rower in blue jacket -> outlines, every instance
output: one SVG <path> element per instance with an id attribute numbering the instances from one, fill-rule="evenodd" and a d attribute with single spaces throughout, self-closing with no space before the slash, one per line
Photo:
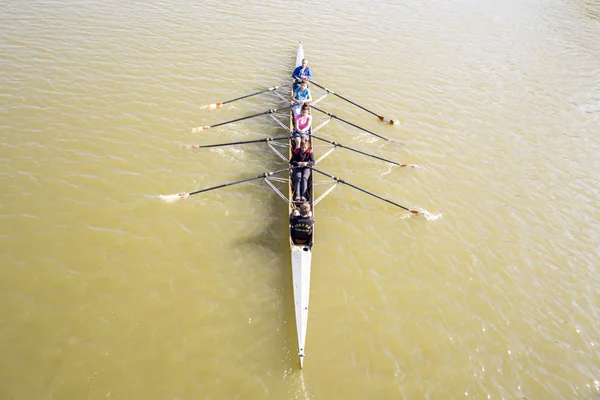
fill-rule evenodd
<path id="1" fill-rule="evenodd" d="M 293 72 L 292 77 L 294 81 L 294 88 L 301 82 L 303 78 L 308 78 L 306 79 L 311 80 L 312 78 L 310 67 L 308 67 L 308 59 L 304 58 L 301 65 L 295 68 Z"/>

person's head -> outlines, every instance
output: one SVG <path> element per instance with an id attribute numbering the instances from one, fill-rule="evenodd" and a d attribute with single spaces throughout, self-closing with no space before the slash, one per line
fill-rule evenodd
<path id="1" fill-rule="evenodd" d="M 307 151 L 310 147 L 310 145 L 308 141 L 302 141 L 301 146 L 301 150 L 303 153 Z"/>
<path id="2" fill-rule="evenodd" d="M 302 67 L 306 68 L 308 65 L 308 61 L 305 57 L 302 61 Z"/>
<path id="3" fill-rule="evenodd" d="M 301 215 L 305 217 L 308 216 L 311 210 L 310 204 L 306 202 L 303 202 L 305 203 L 300 204 L 299 208 L 300 212 Z"/>
<path id="4" fill-rule="evenodd" d="M 303 91 L 307 89 L 308 85 L 308 82 L 303 79 L 300 84 L 300 87 Z"/>
<path id="5" fill-rule="evenodd" d="M 304 117 L 306 117 L 310 114 L 309 109 L 309 107 L 302 107 L 301 115 Z"/>

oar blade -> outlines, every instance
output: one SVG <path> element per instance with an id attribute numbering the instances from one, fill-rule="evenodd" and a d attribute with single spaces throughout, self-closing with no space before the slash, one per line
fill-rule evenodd
<path id="1" fill-rule="evenodd" d="M 207 130 L 211 128 L 210 126 L 200 126 L 202 127 L 197 127 L 192 129 L 192 133 L 199 133 L 199 132 Z"/>
<path id="2" fill-rule="evenodd" d="M 159 195 L 159 198 L 164 201 L 169 203 L 184 199 L 188 197 L 189 197 L 189 193 L 179 193 L 179 194 Z"/>
<path id="3" fill-rule="evenodd" d="M 223 103 L 215 103 L 211 104 L 203 106 L 203 108 L 207 109 L 208 110 L 215 110 L 221 107 L 222 107 Z"/>
<path id="4" fill-rule="evenodd" d="M 400 120 L 396 119 L 389 118 L 382 116 L 378 116 L 378 119 L 384 123 L 386 124 L 393 125 L 400 125 Z"/>

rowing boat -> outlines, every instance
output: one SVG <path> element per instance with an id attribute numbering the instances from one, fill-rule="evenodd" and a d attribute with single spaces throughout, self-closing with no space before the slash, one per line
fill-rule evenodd
<path id="1" fill-rule="evenodd" d="M 262 178 L 287 205 L 288 219 L 299 203 L 294 200 L 292 176 L 293 167 L 289 163 L 292 154 L 293 112 L 289 98 L 276 91 L 290 84 L 283 84 L 230 100 L 203 106 L 209 110 L 215 110 L 226 104 L 267 92 L 273 92 L 284 102 L 286 106 L 209 126 L 202 126 L 192 129 L 193 134 L 212 128 L 264 115 L 268 115 L 286 131 L 284 136 L 209 145 L 188 145 L 183 148 L 193 149 L 229 146 L 265 142 L 276 155 L 281 158 L 287 167 L 276 171 L 262 173 L 256 176 L 191 192 L 160 196 L 163 200 L 170 201 L 186 198 L 194 195 Z M 355 103 L 315 82 L 310 83 L 324 90 L 325 94 L 310 104 L 312 108 L 330 117 L 315 128 L 311 128 L 309 137 L 310 147 L 314 150 L 314 138 L 333 146 L 316 160 L 309 177 L 307 193 L 314 219 L 316 205 L 339 185 L 343 184 L 409 212 L 414 215 L 423 215 L 427 217 L 429 213 L 408 208 L 321 170 L 317 168 L 317 164 L 339 147 L 400 167 L 417 167 L 413 164 L 402 164 L 317 136 L 318 131 L 332 120 L 337 120 L 389 142 L 394 141 L 314 106 L 328 95 L 332 94 L 374 115 L 382 122 L 393 125 L 399 123 L 395 120 L 384 117 L 362 106 Z M 291 256 L 293 292 L 299 362 L 301 369 L 304 363 L 306 339 L 307 333 L 311 267 L 314 242 L 314 224 L 313 233 L 308 243 L 296 244 L 288 231 Z M 331 179 L 331 181 L 319 182 L 332 184 L 315 200 L 314 181 L 315 172 Z M 301 65 L 304 54 L 303 46 L 300 41 L 296 54 L 296 67 Z M 289 122 L 287 126 L 278 118 L 277 112 L 289 109 Z M 286 196 L 278 187 L 278 182 L 287 184 L 288 192 Z M 287 158 L 281 150 L 288 149 Z M 280 177 L 286 172 L 288 177 Z"/>
<path id="2" fill-rule="evenodd" d="M 310 289 L 310 281 L 312 254 L 312 249 L 314 241 L 314 224 L 313 226 L 313 232 L 309 243 L 301 245 L 295 244 L 290 234 L 290 240 L 292 271 L 294 301 L 298 346 L 298 351 L 300 366 L 302 369 L 305 353 L 304 351 L 306 339 L 308 319 L 308 312 Z M 293 192 L 292 171 L 290 171 L 289 188 L 289 207 L 288 211 L 290 216 L 297 204 L 293 200 Z M 309 179 L 307 192 L 314 218 L 313 174 L 311 173 Z M 304 57 L 303 45 L 300 41 L 297 52 L 295 68 L 300 66 Z M 290 113 L 290 131 L 293 131 L 293 109 Z M 309 136 L 310 143 L 310 147 L 313 148 L 312 136 Z M 289 154 L 291 159 L 292 153 L 292 147 L 290 146 Z"/>

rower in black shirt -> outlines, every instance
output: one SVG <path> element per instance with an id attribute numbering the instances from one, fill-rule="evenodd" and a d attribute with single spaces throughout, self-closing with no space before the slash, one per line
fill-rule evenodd
<path id="1" fill-rule="evenodd" d="M 294 167 L 291 173 L 293 183 L 294 195 L 294 201 L 306 201 L 308 196 L 307 192 L 308 188 L 308 184 L 311 172 L 311 167 L 315 165 L 314 156 L 310 147 L 310 143 L 307 141 L 302 143 L 300 148 L 293 150 L 291 160 L 288 162 Z"/>
<path id="2" fill-rule="evenodd" d="M 312 240 L 313 226 L 314 222 L 312 216 L 309 203 L 304 202 L 299 207 L 299 212 L 295 209 L 290 218 L 290 232 L 292 240 L 295 244 L 310 244 Z"/>

